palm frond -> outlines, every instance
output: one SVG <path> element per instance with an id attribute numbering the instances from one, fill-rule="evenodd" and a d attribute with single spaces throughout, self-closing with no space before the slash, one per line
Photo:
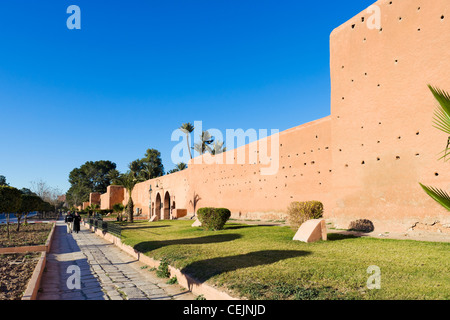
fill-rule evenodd
<path id="1" fill-rule="evenodd" d="M 428 86 L 439 105 L 434 114 L 434 120 L 433 118 L 434 127 L 446 133 L 450 134 L 450 94 L 438 88 L 428 85 Z"/>
<path id="2" fill-rule="evenodd" d="M 445 191 L 444 190 L 428 186 L 422 185 L 424 184 L 419 183 L 426 193 L 438 203 L 449 211 L 450 211 L 450 195 Z"/>

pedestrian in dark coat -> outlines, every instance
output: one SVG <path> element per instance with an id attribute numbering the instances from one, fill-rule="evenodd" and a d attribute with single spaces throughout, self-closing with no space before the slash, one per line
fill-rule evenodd
<path id="1" fill-rule="evenodd" d="M 77 234 L 80 230 L 80 227 L 81 217 L 78 212 L 76 212 L 73 220 L 73 232 L 74 230 Z"/>

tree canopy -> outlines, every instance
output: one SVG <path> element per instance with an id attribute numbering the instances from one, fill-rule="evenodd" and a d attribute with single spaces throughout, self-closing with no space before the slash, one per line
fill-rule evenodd
<path id="1" fill-rule="evenodd" d="M 71 186 L 66 194 L 67 200 L 70 205 L 79 205 L 83 202 L 89 200 L 89 194 L 92 192 L 96 192 L 105 193 L 112 180 L 116 178 L 120 173 L 116 170 L 116 164 L 110 161 L 103 161 L 88 161 L 80 167 L 72 170 L 69 175 L 69 181 Z"/>
<path id="2" fill-rule="evenodd" d="M 147 150 L 143 158 L 132 161 L 129 165 L 130 170 L 138 181 L 143 181 L 158 177 L 164 175 L 164 167 L 162 163 L 161 154 L 158 150 L 154 149 L 147 149 Z"/>
<path id="3" fill-rule="evenodd" d="M 13 213 L 18 212 L 21 206 L 21 200 L 22 202 L 21 193 L 18 189 L 9 186 L 0 186 L 0 213 Z"/>
<path id="4" fill-rule="evenodd" d="M 6 181 L 6 177 L 2 175 L 0 175 L 0 186 L 8 186 L 8 183 Z"/>

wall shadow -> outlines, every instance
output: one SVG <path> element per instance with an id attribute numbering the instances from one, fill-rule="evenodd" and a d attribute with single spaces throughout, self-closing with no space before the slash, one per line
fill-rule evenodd
<path id="1" fill-rule="evenodd" d="M 240 269 L 264 265 L 268 265 L 282 260 L 310 255 L 312 252 L 299 250 L 264 250 L 262 251 L 250 252 L 250 253 L 232 256 L 215 258 L 194 262 L 188 265 L 181 270 L 182 272 L 187 274 L 196 280 L 202 282 L 204 282 L 213 277 L 220 274 Z"/>
<path id="2" fill-rule="evenodd" d="M 235 240 L 241 238 L 241 235 L 237 234 L 221 234 L 217 235 L 213 235 L 201 237 L 180 239 L 171 240 L 151 241 L 146 241 L 136 244 L 133 248 L 140 252 L 144 253 L 150 251 L 158 249 L 162 247 L 173 245 L 188 245 L 216 243 L 226 242 Z"/>
<path id="3" fill-rule="evenodd" d="M 79 246 L 75 238 L 74 240 L 73 234 L 67 233 L 66 224 L 56 224 L 50 252 L 47 256 L 46 268 L 41 280 L 40 290 L 37 297 L 38 300 L 104 300 L 102 294 L 94 294 L 90 292 L 100 292 L 102 288 L 100 281 L 92 272 L 90 263 L 87 258 L 81 258 L 83 249 Z M 76 266 L 80 270 L 80 288 L 69 287 L 75 283 L 73 276 L 74 272 L 72 268 Z M 61 257 L 69 254 L 76 254 L 73 259 L 67 259 L 60 260 L 57 256 Z M 81 233 L 90 231 L 81 229 Z M 90 246 L 86 245 L 84 249 L 89 249 Z"/>
<path id="4" fill-rule="evenodd" d="M 225 230 L 234 230 L 248 228 L 253 228 L 258 226 L 256 225 L 249 225 L 233 224 L 225 224 L 224 229 Z"/>
<path id="5" fill-rule="evenodd" d="M 124 225 L 126 226 L 121 226 L 121 229 L 124 230 L 130 230 L 147 229 L 151 229 L 160 228 L 169 227 L 169 225 L 162 225 L 144 226 L 140 226 L 136 227 L 128 225 Z"/>

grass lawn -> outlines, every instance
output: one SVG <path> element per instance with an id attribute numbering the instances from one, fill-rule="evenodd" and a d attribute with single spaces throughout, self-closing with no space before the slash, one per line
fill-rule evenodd
<path id="1" fill-rule="evenodd" d="M 123 223 L 122 237 L 124 242 L 147 255 L 157 259 L 167 258 L 172 266 L 176 267 L 198 279 L 230 290 L 234 296 L 257 299 L 450 299 L 450 243 L 421 242 L 409 240 L 393 240 L 369 238 L 358 238 L 329 233 L 329 240 L 309 244 L 292 240 L 295 232 L 288 227 L 270 226 L 253 226 L 229 222 L 222 231 L 205 231 L 201 228 L 191 228 L 192 221 L 178 221 L 138 222 L 131 224 Z M 369 276 L 366 269 L 372 265 L 378 266 L 381 271 L 381 289 L 368 289 L 366 284 Z"/>

